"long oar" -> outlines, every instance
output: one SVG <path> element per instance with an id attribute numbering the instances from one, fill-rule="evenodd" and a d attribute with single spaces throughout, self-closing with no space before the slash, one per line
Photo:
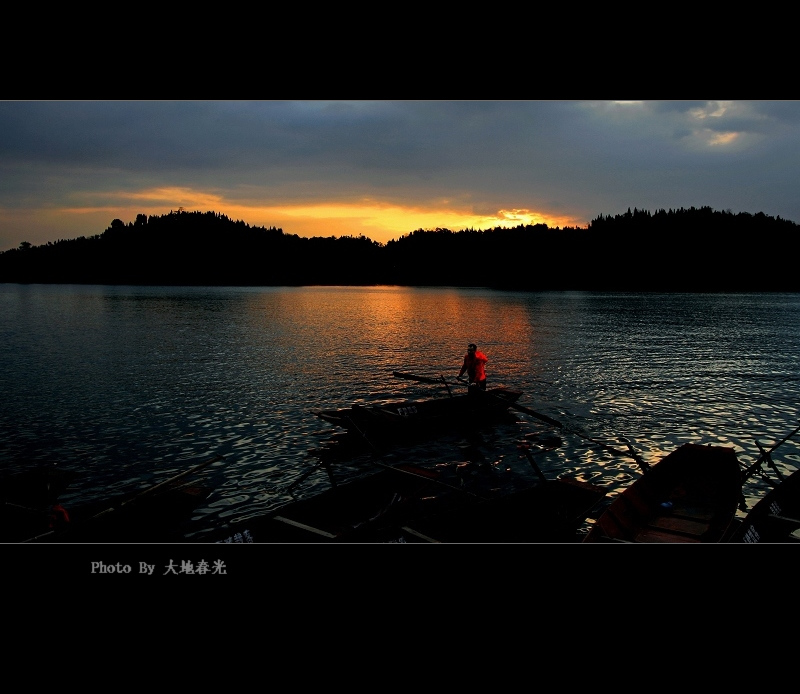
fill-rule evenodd
<path id="1" fill-rule="evenodd" d="M 223 455 L 217 455 L 200 464 L 173 476 L 164 481 L 139 492 L 126 500 L 122 501 L 119 505 L 110 507 L 103 511 L 85 520 L 85 522 L 93 521 L 100 517 L 138 502 L 141 498 L 167 486 L 214 463 L 224 459 Z"/>
<path id="2" fill-rule="evenodd" d="M 442 382 L 445 386 L 447 390 L 450 397 L 451 397 L 452 399 L 453 395 L 447 382 L 444 377 L 445 376 L 441 376 L 441 380 Z"/>
<path id="3" fill-rule="evenodd" d="M 574 427 L 565 425 L 540 413 L 534 411 L 529 408 L 514 403 L 510 403 L 510 407 L 514 409 L 530 415 L 538 419 L 561 429 L 566 433 L 572 434 L 601 447 L 617 455 L 625 457 L 633 457 L 640 466 L 645 470 L 649 467 L 638 455 L 628 443 L 628 451 L 624 451 L 609 445 L 601 441 L 591 437 Z M 503 400 L 499 395 L 494 397 Z"/>
<path id="4" fill-rule="evenodd" d="M 501 396 L 491 393 L 486 393 L 491 397 L 499 401 L 508 402 L 509 407 L 518 411 L 525 413 L 553 426 L 560 429 L 565 429 L 565 425 L 557 420 L 551 418 L 543 414 L 537 412 L 531 409 L 513 402 L 509 402 Z"/>
<path id="5" fill-rule="evenodd" d="M 444 378 L 442 377 L 437 378 L 421 376 L 413 374 L 402 372 L 397 371 L 393 371 L 393 375 L 394 377 L 408 380 L 412 380 L 420 382 L 435 384 L 440 384 Z"/>
<path id="6" fill-rule="evenodd" d="M 755 442 L 761 452 L 761 454 L 753 464 L 746 468 L 742 475 L 741 480 L 743 484 L 752 476 L 762 471 L 762 465 L 766 462 L 768 466 L 774 469 L 780 478 L 780 474 L 771 458 L 771 453 L 788 440 L 800 431 L 800 425 L 775 444 L 769 450 L 764 450 L 760 443 L 756 440 Z"/>
<path id="7" fill-rule="evenodd" d="M 539 467 L 529 450 L 525 447 L 521 448 L 528 459 L 531 465 L 542 483 L 546 483 L 547 479 Z"/>
<path id="8" fill-rule="evenodd" d="M 529 415 L 564 431 L 573 434 L 604 448 L 612 453 L 626 457 L 631 455 L 633 451 L 624 451 L 608 445 L 603 442 L 590 437 L 582 432 L 572 427 L 568 427 L 561 422 L 524 406 L 509 401 L 501 396 L 488 392 L 488 395 L 506 404 L 511 408 Z M 443 378 L 439 379 L 430 377 L 420 376 L 405 372 L 393 371 L 393 376 L 399 378 L 434 384 L 439 384 Z M 633 458 L 638 458 L 634 453 Z"/>

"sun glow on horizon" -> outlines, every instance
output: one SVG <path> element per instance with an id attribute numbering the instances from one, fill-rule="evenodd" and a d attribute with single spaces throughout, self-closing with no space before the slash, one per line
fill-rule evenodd
<path id="1" fill-rule="evenodd" d="M 500 227 L 545 224 L 551 228 L 570 226 L 585 227 L 588 223 L 566 215 L 553 215 L 524 208 L 500 209 L 493 214 L 480 214 L 450 206 L 446 201 L 425 206 L 396 204 L 370 200 L 351 202 L 294 203 L 264 206 L 256 199 L 241 200 L 187 188 L 169 187 L 133 192 L 116 192 L 93 196 L 95 204 L 80 205 L 60 210 L 65 215 L 107 214 L 106 227 L 116 217 L 127 223 L 133 221 L 138 214 L 157 216 L 181 209 L 188 211 L 213 211 L 250 225 L 281 228 L 284 233 L 307 237 L 316 236 L 364 236 L 383 244 L 419 229 L 484 230 Z"/>
<path id="2" fill-rule="evenodd" d="M 383 243 L 420 229 L 449 229 L 456 232 L 465 229 L 487 230 L 492 228 L 544 223 L 551 227 L 580 224 L 572 218 L 548 216 L 522 209 L 500 210 L 492 215 L 481 215 L 445 207 L 408 207 L 370 202 L 372 203 L 356 203 L 283 206 L 268 208 L 251 208 L 260 217 L 269 216 L 286 220 L 283 225 L 284 232 L 302 235 L 363 235 Z"/>

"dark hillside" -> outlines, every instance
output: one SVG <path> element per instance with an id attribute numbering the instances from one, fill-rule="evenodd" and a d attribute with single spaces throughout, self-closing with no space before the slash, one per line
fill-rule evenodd
<path id="1" fill-rule="evenodd" d="M 253 227 L 215 212 L 173 212 L 156 218 L 139 215 L 131 224 L 115 219 L 102 234 L 35 246 L 26 243 L 0 254 L 0 282 L 185 285 L 238 285 L 271 286 L 327 284 L 361 285 L 372 284 L 476 286 L 526 290 L 686 291 L 800 291 L 800 275 L 796 269 L 800 238 L 796 223 L 759 214 L 721 212 L 705 207 L 654 212 L 635 209 L 614 217 L 600 215 L 585 228 L 551 228 L 542 224 L 480 231 L 416 230 L 384 245 L 361 236 L 303 238 L 275 228 Z"/>
<path id="2" fill-rule="evenodd" d="M 117 219 L 100 235 L 33 247 L 23 247 L 0 254 L 0 282 L 185 285 L 263 285 L 267 286 L 338 283 L 343 275 L 350 276 L 353 284 L 375 283 L 380 280 L 374 272 L 379 245 L 364 237 L 318 238 L 309 239 L 287 234 L 276 228 L 251 227 L 240 221 L 233 221 L 218 213 L 179 212 L 157 217 L 138 216 L 135 222 L 126 224 Z"/>

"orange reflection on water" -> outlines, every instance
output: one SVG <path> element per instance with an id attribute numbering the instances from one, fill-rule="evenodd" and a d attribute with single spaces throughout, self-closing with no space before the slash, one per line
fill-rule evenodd
<path id="1" fill-rule="evenodd" d="M 353 371 L 367 370 L 391 379 L 391 371 L 405 371 L 422 375 L 456 377 L 468 344 L 474 341 L 489 358 L 488 375 L 494 385 L 519 382 L 520 371 L 540 352 L 528 310 L 518 296 L 510 295 L 506 301 L 497 293 L 480 288 L 412 287 L 385 285 L 366 287 L 328 286 L 264 289 L 252 293 L 248 312 L 254 339 L 262 341 L 269 352 L 282 351 L 296 355 L 308 350 L 325 349 L 318 357 L 296 359 L 297 364 L 304 364 L 303 371 L 329 369 L 349 379 Z"/>

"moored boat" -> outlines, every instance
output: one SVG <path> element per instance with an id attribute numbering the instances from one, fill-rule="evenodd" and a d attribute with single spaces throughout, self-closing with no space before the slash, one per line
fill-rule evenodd
<path id="1" fill-rule="evenodd" d="M 182 538 L 181 526 L 213 490 L 209 486 L 188 481 L 187 477 L 216 462 L 223 460 L 223 456 L 215 456 L 202 463 L 138 492 L 124 494 L 66 507 L 56 503 L 56 497 L 47 497 L 51 505 L 24 522 L 19 518 L 6 518 L 1 530 L 6 541 L 28 543 L 120 543 L 177 541 Z"/>
<path id="2" fill-rule="evenodd" d="M 515 483 L 498 489 L 495 474 L 489 469 L 467 463 L 454 464 L 455 478 L 445 470 L 452 466 L 430 469 L 412 464 L 380 465 L 382 469 L 351 481 L 339 484 L 313 496 L 290 502 L 263 516 L 235 523 L 221 532 L 201 538 L 201 542 L 248 543 L 519 543 L 576 542 L 580 525 L 606 495 L 605 489 L 572 478 L 546 479 L 528 454 L 540 477 L 539 482 L 518 487 Z M 468 475 L 469 481 L 457 478 L 462 473 Z M 464 468 L 479 468 L 470 472 Z"/>
<path id="3" fill-rule="evenodd" d="M 622 491 L 595 522 L 582 542 L 679 543 L 722 543 L 732 525 L 742 494 L 742 472 L 735 451 L 732 447 L 686 443 L 666 456 L 662 460 L 645 471 L 643 475 Z"/>
<path id="4" fill-rule="evenodd" d="M 440 496 L 449 492 L 464 493 L 439 482 L 439 472 L 414 465 L 401 464 L 394 466 L 383 466 L 380 470 L 359 478 L 333 486 L 315 495 L 289 502 L 276 510 L 258 517 L 238 522 L 223 530 L 200 538 L 204 542 L 241 543 L 321 543 L 345 541 L 359 529 L 363 531 L 356 538 L 376 537 L 379 530 L 386 527 L 394 527 L 404 519 L 421 512 L 422 508 L 435 505 Z M 367 526 L 371 529 L 368 535 L 363 529 Z"/>
<path id="5" fill-rule="evenodd" d="M 28 538 L 24 542 L 37 543 L 160 543 L 181 541 L 183 537 L 181 526 L 210 494 L 211 488 L 202 484 L 188 483 L 177 483 L 148 494 L 126 495 L 82 505 L 69 509 L 69 520 L 58 524 L 44 533 Z"/>
<path id="6" fill-rule="evenodd" d="M 491 388 L 484 392 L 476 389 L 468 393 L 424 400 L 412 400 L 392 402 L 378 405 L 367 405 L 355 404 L 348 408 L 321 410 L 314 410 L 313 414 L 326 421 L 368 439 L 406 437 L 411 435 L 435 433 L 460 425 L 472 425 L 507 412 L 521 396 L 523 392 L 505 388 Z"/>
<path id="7" fill-rule="evenodd" d="M 0 542 L 19 542 L 39 533 L 47 532 L 68 516 L 65 510 L 58 504 L 58 498 L 68 487 L 76 475 L 73 471 L 66 470 L 53 466 L 43 466 L 3 477 L 0 481 Z"/>
<path id="8" fill-rule="evenodd" d="M 735 529 L 728 541 L 734 543 L 788 543 L 800 541 L 800 470 L 796 470 L 770 490 L 748 513 Z"/>

